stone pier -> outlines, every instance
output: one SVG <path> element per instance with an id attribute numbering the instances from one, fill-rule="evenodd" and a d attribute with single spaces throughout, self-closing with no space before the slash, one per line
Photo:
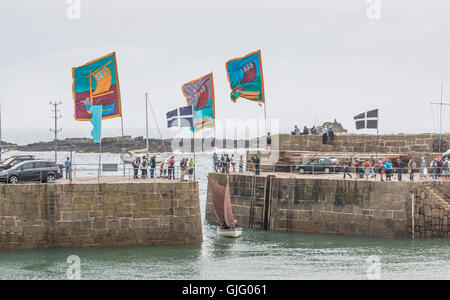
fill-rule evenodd
<path id="1" fill-rule="evenodd" d="M 202 241 L 202 233 L 198 182 L 159 182 L 155 181 L 119 183 L 111 180 L 106 183 L 38 184 L 0 185 L 0 249 L 48 248 L 59 247 L 92 247 L 115 246 L 163 245 L 197 243 Z"/>
<path id="2" fill-rule="evenodd" d="M 428 237 L 450 237 L 449 219 L 450 215 L 450 183 L 439 184 L 414 182 L 381 182 L 377 181 L 330 179 L 313 176 L 305 176 L 277 173 L 263 176 L 258 176 L 234 174 L 230 176 L 230 190 L 233 214 L 241 226 L 279 232 L 294 232 L 319 233 L 392 238 L 411 238 L 413 234 L 412 225 L 412 201 L 415 200 L 414 213 L 414 234 L 415 238 Z M 212 222 L 216 220 L 211 202 L 210 193 L 208 192 L 206 211 L 206 220 Z M 226 175 L 214 173 L 209 176 L 224 186 L 226 182 Z"/>

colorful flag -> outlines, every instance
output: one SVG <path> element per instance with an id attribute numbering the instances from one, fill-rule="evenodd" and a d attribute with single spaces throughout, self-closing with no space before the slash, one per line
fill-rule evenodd
<path id="1" fill-rule="evenodd" d="M 75 104 L 75 119 L 81 121 L 90 121 L 92 113 L 91 107 L 94 105 L 103 105 L 102 118 L 105 119 L 113 118 L 122 116 L 120 91 L 115 52 L 78 67 L 72 68 L 73 82 L 73 96 Z"/>
<path id="2" fill-rule="evenodd" d="M 242 57 L 230 60 L 226 63 L 226 68 L 231 90 L 232 88 L 231 97 L 232 102 L 236 102 L 239 97 L 258 102 L 263 102 L 265 101 L 263 76 L 261 60 L 261 51 L 259 50 Z"/>
<path id="3" fill-rule="evenodd" d="M 187 83 L 182 86 L 182 91 L 187 101 L 187 104 L 193 106 L 193 124 L 191 131 L 197 132 L 205 128 L 210 128 L 215 126 L 215 102 L 213 78 L 213 74 L 211 73 L 197 79 L 196 79 Z"/>
<path id="4" fill-rule="evenodd" d="M 103 110 L 102 105 L 94 105 L 90 107 L 91 111 L 91 117 L 90 121 L 93 126 L 93 131 L 92 129 L 91 134 L 94 140 L 94 143 L 101 143 L 101 134 L 102 116 L 102 112 Z"/>
<path id="5" fill-rule="evenodd" d="M 166 115 L 167 116 L 168 128 L 175 127 L 193 127 L 193 107 L 191 106 L 184 106 L 186 107 L 181 107 L 174 110 L 168 112 Z"/>

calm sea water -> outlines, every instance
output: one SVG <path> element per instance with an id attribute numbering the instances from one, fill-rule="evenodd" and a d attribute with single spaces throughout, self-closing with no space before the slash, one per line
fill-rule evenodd
<path id="1" fill-rule="evenodd" d="M 367 279 L 367 272 L 378 268 L 381 279 L 450 279 L 450 239 L 410 240 L 397 240 L 294 233 L 276 233 L 245 229 L 243 237 L 238 239 L 229 239 L 217 237 L 214 225 L 203 223 L 204 242 L 196 245 L 180 246 L 135 247 L 87 249 L 51 249 L 8 251 L 0 251 L 0 279 L 65 279 L 68 267 L 67 258 L 71 255 L 77 255 L 81 261 L 81 279 Z M 200 197 L 203 214 L 206 198 L 206 175 L 211 169 L 212 153 L 196 154 L 197 164 L 197 178 L 200 182 Z M 95 164 L 99 162 L 97 154 L 75 154 L 73 163 Z M 119 163 L 121 158 L 116 154 L 104 154 L 102 160 L 106 163 Z M 53 152 L 35 153 L 42 158 L 54 158 Z M 191 157 L 191 154 L 175 153 L 176 157 Z M 88 170 L 79 174 L 84 176 L 97 174 Z M 244 154 L 243 149 L 231 153 L 237 155 Z M 69 153 L 59 153 L 60 161 Z M 12 152 L 3 156 L 18 154 Z M 379 261 L 380 265 L 372 265 Z"/>

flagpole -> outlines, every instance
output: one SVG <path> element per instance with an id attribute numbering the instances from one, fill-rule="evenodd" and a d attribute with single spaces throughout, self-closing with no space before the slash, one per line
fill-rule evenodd
<path id="1" fill-rule="evenodd" d="M 148 126 L 148 93 L 145 94 L 146 100 L 145 98 L 146 106 L 146 146 L 147 156 L 149 152 L 149 143 Z"/>
<path id="2" fill-rule="evenodd" d="M 195 146 L 195 132 L 193 129 L 192 133 L 193 149 L 194 166 L 193 174 L 194 180 L 194 182 L 196 178 L 195 174 L 196 176 L 196 163 Z"/>
<path id="3" fill-rule="evenodd" d="M 378 155 L 379 139 L 379 121 L 380 111 L 378 108 L 377 125 L 377 135 L 376 144 L 377 142 L 376 147 L 376 158 L 378 161 Z"/>
<path id="4" fill-rule="evenodd" d="M 99 166 L 98 173 L 98 181 L 100 180 L 101 164 L 101 159 L 102 149 L 101 144 L 102 146 L 101 140 L 100 138 L 99 149 L 99 163 L 98 168 Z"/>

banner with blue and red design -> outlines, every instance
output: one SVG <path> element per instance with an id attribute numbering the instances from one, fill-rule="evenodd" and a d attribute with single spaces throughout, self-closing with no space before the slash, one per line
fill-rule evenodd
<path id="1" fill-rule="evenodd" d="M 182 91 L 187 101 L 187 104 L 193 107 L 193 126 L 191 127 L 191 131 L 196 132 L 206 128 L 211 128 L 215 126 L 215 100 L 214 93 L 213 74 L 211 73 L 200 78 L 190 81 L 182 86 Z"/>
<path id="2" fill-rule="evenodd" d="M 73 96 L 75 104 L 75 119 L 81 121 L 90 121 L 92 114 L 91 106 L 102 105 L 102 119 L 108 119 L 122 116 L 120 92 L 115 52 L 89 62 L 79 67 L 72 68 L 73 82 Z"/>
<path id="3" fill-rule="evenodd" d="M 258 50 L 243 57 L 232 59 L 226 62 L 226 68 L 231 91 L 231 99 L 234 103 L 240 97 L 257 102 L 265 102 L 264 88 L 264 84 L 261 59 L 261 51 Z"/>

